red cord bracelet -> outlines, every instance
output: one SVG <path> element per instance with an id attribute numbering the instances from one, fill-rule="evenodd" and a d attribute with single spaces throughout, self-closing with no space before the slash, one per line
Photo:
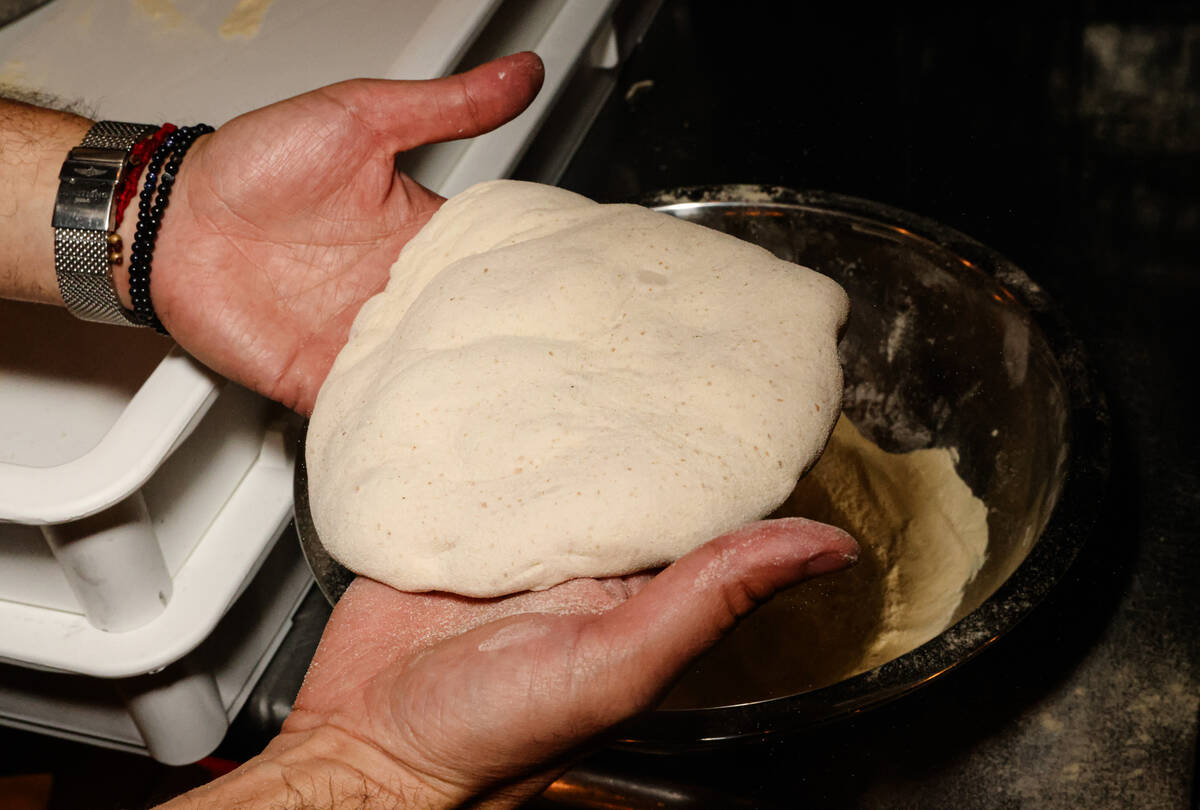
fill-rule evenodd
<path id="1" fill-rule="evenodd" d="M 149 159 L 168 135 L 178 128 L 174 125 L 166 122 L 156 132 L 139 141 L 132 147 L 128 160 L 128 168 L 114 199 L 115 213 L 114 230 L 120 226 L 126 208 L 137 191 L 138 183 L 142 172 Z"/>

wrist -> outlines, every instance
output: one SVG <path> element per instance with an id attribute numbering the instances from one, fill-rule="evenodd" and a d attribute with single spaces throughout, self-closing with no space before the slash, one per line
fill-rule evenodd
<path id="1" fill-rule="evenodd" d="M 132 247 L 136 229 L 138 210 L 138 196 L 134 194 L 125 209 L 121 222 L 116 231 L 120 238 L 121 249 L 121 261 L 112 266 L 113 281 L 121 306 L 128 310 L 132 310 L 132 303 L 129 286 L 129 255 Z"/>
<path id="2" fill-rule="evenodd" d="M 204 125 L 179 130 L 172 124 L 158 126 L 107 121 L 92 126 L 78 148 L 71 150 L 63 167 L 54 214 L 54 251 L 57 280 L 69 310 L 83 319 L 126 325 L 149 325 L 166 335 L 149 295 L 149 275 L 158 233 L 185 155 L 199 134 L 213 129 Z"/>
<path id="3" fill-rule="evenodd" d="M 194 217 L 189 204 L 188 180 L 192 172 L 190 167 L 198 161 L 211 133 L 190 136 L 170 150 L 171 139 L 185 135 L 189 128 L 177 129 L 167 141 L 166 160 L 161 149 L 156 153 L 162 162 L 155 170 L 154 160 L 148 165 L 124 213 L 117 231 L 125 250 L 121 264 L 113 267 L 113 280 L 123 306 L 135 310 L 137 304 L 131 285 L 131 274 L 149 282 L 150 314 L 162 324 L 170 324 L 170 312 L 176 302 L 185 299 L 173 283 L 173 278 L 179 267 L 188 263 L 190 246 L 180 236 L 189 232 L 186 223 Z M 149 264 L 139 272 L 131 264 L 137 229 L 144 226 L 147 231 Z M 159 175 L 153 196 L 153 208 L 162 212 L 156 215 L 142 212 L 142 194 L 153 170 Z M 168 179 L 173 170 L 174 177 L 168 189 Z"/>
<path id="4" fill-rule="evenodd" d="M 419 778 L 414 778 L 377 747 L 337 728 L 323 725 L 312 730 L 280 733 L 262 753 L 235 770 L 162 806 L 158 810 L 206 810 L 230 807 L 294 807 L 315 810 L 394 810 L 398 808 L 419 808 L 423 810 L 457 806 L 457 802 Z"/>
<path id="5" fill-rule="evenodd" d="M 145 297 L 146 283 L 138 279 L 145 276 L 152 240 L 180 158 L 173 157 L 160 185 L 162 201 L 153 203 L 153 228 L 146 231 L 140 221 L 135 232 L 142 241 L 129 249 L 129 294 L 134 304 L 133 311 L 123 305 L 113 271 L 124 261 L 125 248 L 118 230 L 143 168 L 149 165 L 148 177 L 156 173 L 164 136 L 170 144 L 174 125 L 162 126 L 107 120 L 93 124 L 77 147 L 70 150 L 62 165 L 53 216 L 55 272 L 62 299 L 71 313 L 82 320 L 127 326 L 150 325 L 163 332 Z M 141 200 L 140 210 L 150 210 L 146 199 Z"/>

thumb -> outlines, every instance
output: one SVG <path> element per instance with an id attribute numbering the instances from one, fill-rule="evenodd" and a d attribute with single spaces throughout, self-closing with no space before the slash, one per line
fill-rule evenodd
<path id="1" fill-rule="evenodd" d="M 528 106 L 541 88 L 544 77 L 544 65 L 535 53 L 522 52 L 493 60 L 466 72 L 432 80 L 409 81 L 405 80 L 357 79 L 335 86 L 351 113 L 376 133 L 388 151 L 401 152 L 424 144 L 471 137 L 491 131 L 514 118 Z"/>
<path id="2" fill-rule="evenodd" d="M 633 597 L 589 623 L 575 650 L 580 657 L 600 663 L 608 674 L 603 680 L 605 695 L 589 694 L 587 705 L 599 708 L 610 716 L 595 718 L 601 728 L 650 707 L 685 666 L 777 591 L 808 578 L 842 569 L 858 560 L 858 546 L 854 539 L 838 528 L 801 518 L 789 518 L 753 523 L 715 539 L 665 569 Z"/>

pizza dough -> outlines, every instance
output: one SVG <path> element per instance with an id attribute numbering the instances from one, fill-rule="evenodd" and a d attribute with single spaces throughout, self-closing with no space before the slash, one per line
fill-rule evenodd
<path id="1" fill-rule="evenodd" d="M 636 206 L 598 204 L 563 189 L 499 180 L 476 186 L 448 201 L 401 253 L 386 289 L 365 304 L 318 397 L 308 432 L 307 455 L 312 517 L 325 548 L 346 567 L 406 591 L 445 590 L 478 598 L 547 587 L 572 578 L 617 575 L 666 564 L 713 537 L 769 513 L 789 495 L 797 479 L 822 451 L 839 412 L 843 384 L 835 343 L 847 315 L 848 299 L 836 282 L 735 238 Z"/>

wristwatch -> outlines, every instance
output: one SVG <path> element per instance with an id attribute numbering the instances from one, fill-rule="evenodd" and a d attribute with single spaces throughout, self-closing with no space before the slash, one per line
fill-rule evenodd
<path id="1" fill-rule="evenodd" d="M 61 296 L 69 312 L 82 319 L 131 326 L 142 326 L 131 310 L 126 310 L 119 301 L 111 268 L 122 261 L 122 244 L 116 230 L 117 215 L 114 202 L 129 165 L 129 154 L 137 142 L 155 132 L 156 128 L 149 125 L 104 121 L 92 126 L 79 146 L 71 150 L 60 171 L 60 181 L 53 214 L 55 271 Z"/>

